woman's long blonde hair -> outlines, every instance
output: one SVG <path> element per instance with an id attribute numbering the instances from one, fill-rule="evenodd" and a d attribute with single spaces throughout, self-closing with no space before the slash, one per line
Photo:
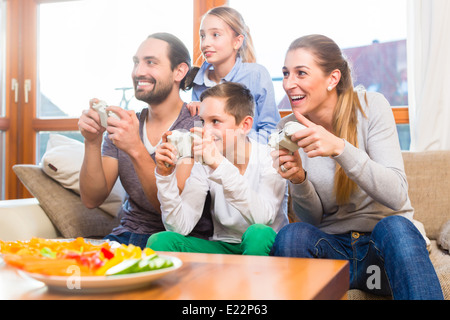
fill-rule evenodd
<path id="1" fill-rule="evenodd" d="M 333 117 L 333 133 L 337 136 L 344 139 L 354 146 L 358 147 L 357 131 L 358 117 L 358 111 L 365 115 L 358 96 L 358 92 L 354 89 L 353 84 L 351 69 L 341 50 L 333 40 L 323 35 L 309 35 L 296 39 L 290 46 L 288 51 L 296 50 L 301 48 L 307 50 L 315 56 L 317 62 L 324 74 L 328 75 L 337 69 L 341 71 L 341 78 L 336 88 L 338 96 L 338 101 L 334 110 Z M 357 189 L 357 185 L 348 177 L 343 169 L 336 162 L 336 168 L 334 186 L 334 191 L 338 205 L 348 203 L 351 194 Z"/>

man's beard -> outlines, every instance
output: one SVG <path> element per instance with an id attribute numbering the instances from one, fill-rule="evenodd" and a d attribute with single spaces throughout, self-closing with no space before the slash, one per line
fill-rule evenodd
<path id="1" fill-rule="evenodd" d="M 149 92 L 137 91 L 135 85 L 135 97 L 139 100 L 147 103 L 150 105 L 157 105 L 165 101 L 171 92 L 173 87 L 173 83 L 169 82 L 156 82 L 156 80 L 152 79 L 154 85 L 153 89 Z"/>

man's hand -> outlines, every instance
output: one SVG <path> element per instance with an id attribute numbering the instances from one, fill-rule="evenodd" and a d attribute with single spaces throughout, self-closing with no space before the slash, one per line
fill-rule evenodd
<path id="1" fill-rule="evenodd" d="M 78 124 L 79 129 L 84 138 L 87 143 L 99 143 L 101 144 L 103 136 L 105 129 L 101 126 L 100 117 L 98 113 L 91 107 L 100 100 L 96 99 L 90 99 L 90 108 L 83 111 L 79 119 Z"/>
<path id="2" fill-rule="evenodd" d="M 133 156 L 133 154 L 136 150 L 136 146 L 142 144 L 139 134 L 139 121 L 136 114 L 133 110 L 125 110 L 119 107 L 115 106 L 110 106 L 105 109 L 113 112 L 120 118 L 112 117 L 108 117 L 107 124 L 108 122 L 108 127 L 106 129 L 109 135 L 110 140 L 116 145 L 116 147 L 128 154 L 128 155 Z"/>

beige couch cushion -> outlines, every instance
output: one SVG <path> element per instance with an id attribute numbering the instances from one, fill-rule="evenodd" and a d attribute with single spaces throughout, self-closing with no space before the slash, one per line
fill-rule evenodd
<path id="1" fill-rule="evenodd" d="M 65 136 L 56 134 L 51 134 L 48 142 L 46 151 L 42 158 L 42 171 L 61 184 L 65 188 L 71 190 L 77 194 L 80 195 L 79 178 L 80 170 L 83 162 L 84 154 L 84 145 L 83 143 Z M 125 197 L 125 192 L 121 184 L 120 179 L 118 179 L 106 200 L 99 206 L 100 209 L 114 216 L 118 215 L 121 209 L 122 204 Z"/>
<path id="2" fill-rule="evenodd" d="M 91 209 L 86 208 L 82 203 L 79 195 L 63 187 L 57 182 L 45 174 L 39 165 L 16 165 L 12 168 L 16 174 L 30 192 L 37 200 L 55 226 L 64 238 L 84 237 L 95 238 L 102 237 L 110 233 L 113 228 L 119 224 L 118 218 L 113 216 L 98 208 Z"/>
<path id="3" fill-rule="evenodd" d="M 414 218 L 423 223 L 428 237 L 435 240 L 438 239 L 441 226 L 450 220 L 450 151 L 432 151 L 419 153 L 407 152 L 403 152 L 404 163 L 409 186 L 409 194 L 412 205 L 415 210 Z"/>

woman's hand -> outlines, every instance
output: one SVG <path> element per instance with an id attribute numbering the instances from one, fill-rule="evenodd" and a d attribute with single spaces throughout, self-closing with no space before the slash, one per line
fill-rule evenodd
<path id="1" fill-rule="evenodd" d="M 317 125 L 309 120 L 301 114 L 294 112 L 296 118 L 299 122 L 307 127 L 307 128 L 296 132 L 295 134 L 291 136 L 291 140 L 297 143 L 300 148 L 302 148 L 309 158 L 319 157 L 334 157 L 339 155 L 343 152 L 345 145 L 344 140 L 336 136 L 324 128 L 323 126 Z"/>
<path id="2" fill-rule="evenodd" d="M 167 136 L 173 133 L 169 132 L 164 133 L 162 137 L 162 143 L 158 145 L 155 152 L 156 168 L 156 172 L 161 175 L 166 176 L 170 175 L 175 169 L 177 157 L 176 158 L 177 150 L 173 145 L 167 141 Z"/>
<path id="3" fill-rule="evenodd" d="M 302 162 L 300 157 L 298 151 L 292 153 L 286 149 L 279 149 L 271 152 L 271 155 L 273 159 L 273 166 L 283 178 L 288 180 L 294 184 L 299 184 L 303 182 L 306 178 L 306 173 L 302 166 Z"/>

